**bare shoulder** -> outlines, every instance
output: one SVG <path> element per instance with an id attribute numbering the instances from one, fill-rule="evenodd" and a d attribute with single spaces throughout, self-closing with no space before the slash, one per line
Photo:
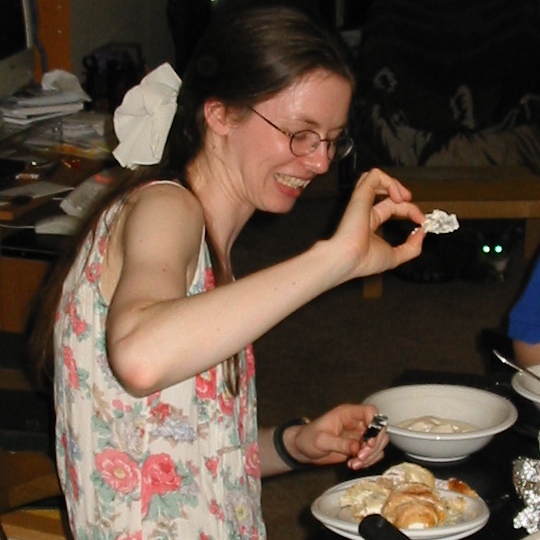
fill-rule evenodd
<path id="1" fill-rule="evenodd" d="M 130 196 L 119 218 L 116 237 L 118 241 L 119 256 L 124 260 L 138 260 L 150 258 L 155 261 L 173 260 L 177 257 L 186 264 L 195 259 L 199 252 L 201 237 L 204 230 L 204 216 L 202 208 L 196 197 L 188 190 L 172 183 L 162 182 L 149 185 L 138 190 Z"/>
<path id="2" fill-rule="evenodd" d="M 164 211 L 171 210 L 189 213 L 194 218 L 198 213 L 202 218 L 202 209 L 198 200 L 189 190 L 177 184 L 170 182 L 157 182 L 139 189 L 130 199 L 130 210 L 144 211 L 147 209 L 154 210 L 159 207 Z"/>
<path id="3" fill-rule="evenodd" d="M 159 288 L 163 295 L 176 294 L 178 290 L 185 290 L 190 283 L 196 267 L 204 225 L 204 216 L 202 208 L 194 195 L 180 186 L 165 182 L 148 185 L 131 194 L 112 227 L 107 255 L 107 263 L 102 274 L 102 287 L 106 298 L 111 299 L 122 281 L 129 285 L 130 295 L 135 289 L 142 293 L 151 289 L 155 294 Z M 161 279 L 156 283 L 155 275 L 160 275 Z"/>
<path id="4" fill-rule="evenodd" d="M 152 230 L 164 228 L 168 228 L 170 235 L 174 236 L 175 230 L 181 231 L 184 236 L 191 231 L 199 238 L 204 224 L 204 216 L 202 208 L 196 197 L 188 190 L 178 185 L 171 183 L 162 182 L 149 185 L 137 191 L 128 203 L 126 219 L 126 227 L 138 229 L 139 225 L 147 230 Z"/>

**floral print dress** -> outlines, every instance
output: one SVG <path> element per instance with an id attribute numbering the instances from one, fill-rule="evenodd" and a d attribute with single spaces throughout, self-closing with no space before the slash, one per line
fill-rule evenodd
<path id="1" fill-rule="evenodd" d="M 257 438 L 254 356 L 250 346 L 240 356 L 240 392 L 235 398 L 227 391 L 224 366 L 220 364 L 192 378 L 144 398 L 137 398 L 127 393 L 112 373 L 107 358 L 105 326 L 109 307 L 100 290 L 100 274 L 108 243 L 110 226 L 125 202 L 115 204 L 102 215 L 94 232 L 88 236 L 65 281 L 55 323 L 55 358 L 56 452 L 60 478 L 66 499 L 72 533 L 76 539 L 115 540 L 177 539 L 186 540 L 263 540 L 266 535 L 261 513 L 259 456 Z M 203 235 L 196 274 L 187 295 L 201 294 L 213 287 L 213 274 L 208 251 Z"/>

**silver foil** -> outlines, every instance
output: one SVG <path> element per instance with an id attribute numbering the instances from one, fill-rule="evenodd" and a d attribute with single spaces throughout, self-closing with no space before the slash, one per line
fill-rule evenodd
<path id="1" fill-rule="evenodd" d="M 515 529 L 522 528 L 526 529 L 529 534 L 537 533 L 540 529 L 540 460 L 521 457 L 513 461 L 513 480 L 516 491 L 525 505 L 525 508 L 516 515 L 513 521 L 513 525 Z"/>

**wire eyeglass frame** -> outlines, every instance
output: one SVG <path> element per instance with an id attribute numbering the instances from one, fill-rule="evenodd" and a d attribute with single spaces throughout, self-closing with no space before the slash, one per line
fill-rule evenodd
<path id="1" fill-rule="evenodd" d="M 330 161 L 338 161 L 348 156 L 354 147 L 354 142 L 352 138 L 345 133 L 340 134 L 336 139 L 322 139 L 318 133 L 309 129 L 302 130 L 292 133 L 279 127 L 255 109 L 249 106 L 250 110 L 272 127 L 288 137 L 290 140 L 289 147 L 292 154 L 298 157 L 303 157 L 316 151 L 316 150 L 323 141 L 327 144 L 327 156 Z"/>

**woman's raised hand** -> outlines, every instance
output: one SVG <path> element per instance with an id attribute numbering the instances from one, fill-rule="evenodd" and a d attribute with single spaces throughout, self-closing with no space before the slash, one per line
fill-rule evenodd
<path id="1" fill-rule="evenodd" d="M 393 268 L 418 256 L 421 252 L 425 233 L 420 227 L 412 233 L 402 245 L 392 246 L 382 238 L 379 229 L 385 221 L 393 217 L 408 219 L 419 225 L 424 221 L 425 217 L 419 208 L 411 202 L 412 195 L 400 182 L 377 168 L 361 175 L 353 191 L 348 205 L 332 241 L 339 242 L 346 260 L 350 262 L 350 273 L 346 279 L 377 274 Z"/>

